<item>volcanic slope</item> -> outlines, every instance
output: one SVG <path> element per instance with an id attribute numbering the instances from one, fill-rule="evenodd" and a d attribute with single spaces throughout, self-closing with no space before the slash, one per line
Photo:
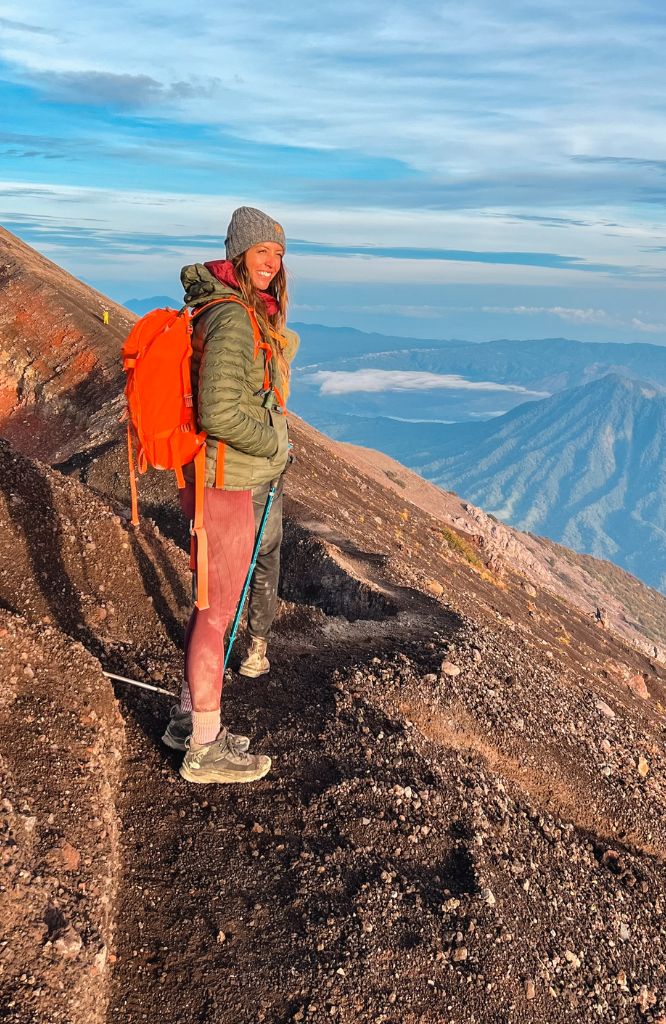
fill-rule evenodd
<path id="1" fill-rule="evenodd" d="M 85 436 L 88 444 L 96 437 L 95 415 L 120 388 L 121 368 L 118 357 L 121 343 L 136 316 L 81 282 L 0 226 L 0 433 L 30 454 L 47 460 L 58 447 L 66 454 L 69 439 L 76 438 L 77 446 Z M 109 325 L 103 323 L 103 310 L 109 311 Z"/>
<path id="2" fill-rule="evenodd" d="M 437 541 L 439 523 L 315 442 L 291 487 L 282 594 L 268 680 L 247 681 L 230 672 L 225 689 L 225 718 L 275 759 L 268 778 L 250 787 L 191 787 L 177 775 L 178 756 L 159 745 L 170 701 L 160 694 L 116 686 L 124 736 L 100 667 L 177 692 L 188 579 L 185 554 L 147 521 L 135 532 L 111 506 L 77 482 L 0 445 L 3 628 L 6 686 L 0 711 L 9 914 L 3 916 L 3 1019 L 16 1022 L 161 1019 L 167 1022 L 329 1020 L 350 1022 L 656 1021 L 666 1010 L 663 910 L 666 899 L 663 727 L 665 671 L 544 591 L 531 598 L 519 582 L 498 579 Z"/>

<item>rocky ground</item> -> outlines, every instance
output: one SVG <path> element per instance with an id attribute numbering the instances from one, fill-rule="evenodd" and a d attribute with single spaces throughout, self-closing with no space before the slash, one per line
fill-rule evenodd
<path id="1" fill-rule="evenodd" d="M 0 1013 L 4 1020 L 31 1022 L 105 1021 L 115 929 L 118 881 L 121 875 L 120 828 L 116 800 L 125 754 L 125 726 L 112 692 L 93 656 L 49 624 L 31 625 L 23 618 L 3 610 L 0 614 L 0 667 L 3 683 L 0 699 L 0 856 L 2 865 L 0 891 Z"/>
<path id="2" fill-rule="evenodd" d="M 191 787 L 177 776 L 178 755 L 160 746 L 169 697 L 108 682 L 100 667 L 177 691 L 189 588 L 185 554 L 149 522 L 128 529 L 122 505 L 110 505 L 78 482 L 17 455 L 2 445 L 2 657 L 6 680 L 0 711 L 3 760 L 2 1019 L 23 1024 L 61 1021 L 272 1022 L 337 1020 L 343 1022 L 654 1022 L 666 1019 L 666 977 L 663 669 L 554 597 L 505 570 L 501 577 L 436 539 L 437 521 L 323 449 L 291 478 L 282 601 L 268 680 L 245 680 L 230 672 L 224 694 L 227 721 L 275 759 L 271 775 L 251 787 Z"/>

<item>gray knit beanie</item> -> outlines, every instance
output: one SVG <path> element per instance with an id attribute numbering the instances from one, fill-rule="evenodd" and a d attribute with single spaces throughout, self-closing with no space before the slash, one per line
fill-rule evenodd
<path id="1" fill-rule="evenodd" d="M 253 246 L 261 242 L 277 242 L 286 252 L 286 240 L 282 226 L 260 210 L 249 207 L 240 207 L 233 212 L 227 231 L 227 236 L 225 242 L 227 259 L 231 260 Z"/>

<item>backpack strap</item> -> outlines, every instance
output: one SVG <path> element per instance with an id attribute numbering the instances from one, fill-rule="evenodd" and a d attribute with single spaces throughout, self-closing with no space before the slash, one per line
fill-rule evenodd
<path id="1" fill-rule="evenodd" d="M 139 523 L 138 510 L 138 502 L 134 453 L 131 428 L 131 424 L 128 417 L 127 424 L 127 441 L 129 469 L 129 478 L 131 498 L 131 524 L 137 527 Z"/>
<path id="2" fill-rule="evenodd" d="M 212 300 L 194 311 L 192 315 L 192 320 L 198 319 L 202 314 L 217 305 L 225 303 L 234 303 L 243 307 L 246 311 L 250 320 L 253 334 L 254 346 L 254 358 L 256 358 L 260 349 L 270 349 L 266 342 L 264 342 L 254 309 L 239 298 L 235 296 L 228 296 L 218 299 Z"/>

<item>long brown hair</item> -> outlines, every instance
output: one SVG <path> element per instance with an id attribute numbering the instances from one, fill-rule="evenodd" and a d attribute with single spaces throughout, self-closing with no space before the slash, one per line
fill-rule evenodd
<path id="1" fill-rule="evenodd" d="M 277 300 L 278 311 L 272 315 L 267 314 L 266 305 L 259 292 L 252 283 L 245 261 L 245 254 L 241 253 L 231 261 L 236 275 L 243 300 L 254 309 L 262 335 L 270 345 L 280 371 L 283 395 L 285 400 L 289 389 L 290 367 L 283 353 L 283 346 L 270 332 L 282 336 L 286 323 L 288 300 L 287 274 L 282 261 L 279 270 L 265 290 Z"/>

